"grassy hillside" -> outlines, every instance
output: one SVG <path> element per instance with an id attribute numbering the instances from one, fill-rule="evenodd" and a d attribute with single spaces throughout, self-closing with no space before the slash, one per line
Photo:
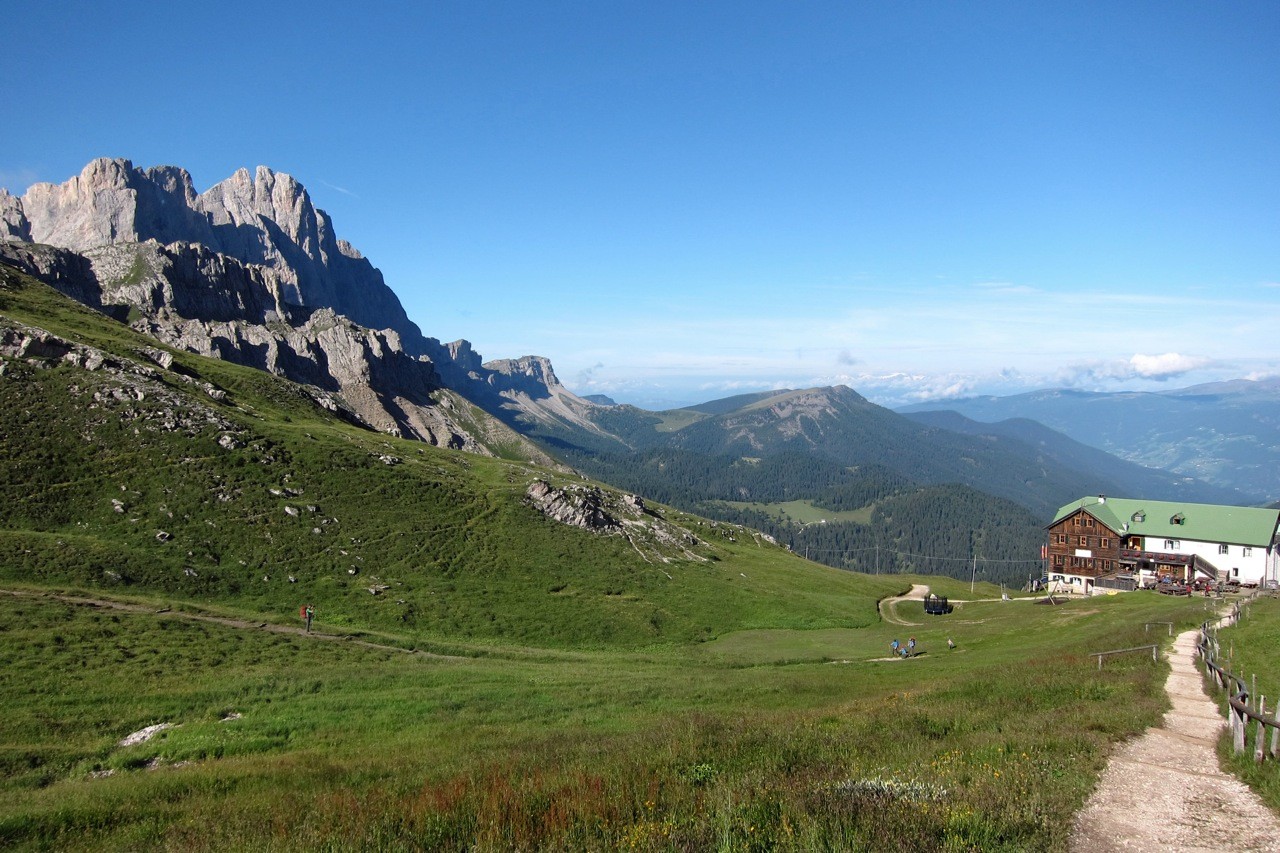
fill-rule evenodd
<path id="1" fill-rule="evenodd" d="M 1084 802 L 1112 744 L 1159 720 L 1165 668 L 1144 655 L 1116 658 L 1100 673 L 1086 652 L 1147 643 L 1144 622 L 1170 619 L 1181 629 L 1203 617 L 1203 603 L 1142 593 L 1044 608 L 1028 601 L 961 603 L 954 614 L 926 621 L 918 603 L 897 605 L 897 617 L 916 624 L 814 630 L 766 629 L 728 633 L 710 643 L 636 651 L 559 651 L 492 645 L 484 657 L 436 657 L 202 620 L 153 600 L 130 610 L 36 596 L 0 594 L 0 698 L 7 710 L 0 754 L 0 844 L 7 849 L 411 849 L 1064 850 L 1072 812 Z M 917 636 L 919 657 L 887 660 L 889 640 Z M 149 741 L 123 746 L 125 736 L 159 724 L 171 725 Z"/>
<path id="2" fill-rule="evenodd" d="M 359 430 L 333 417 L 296 386 L 250 369 L 176 352 L 169 370 L 154 366 L 139 354 L 155 347 L 126 328 L 10 271 L 4 271 L 0 309 L 5 318 L 91 345 L 107 355 L 107 364 L 95 371 L 50 358 L 5 359 L 0 412 L 0 581 L 105 590 L 114 594 L 159 593 L 286 618 L 310 601 L 329 626 L 403 632 L 421 642 L 444 638 L 568 645 L 639 645 L 713 637 L 729 630 L 767 625 L 851 626 L 867 619 L 867 604 L 887 589 L 814 566 L 743 530 L 659 509 L 667 522 L 685 527 L 699 542 L 690 552 L 637 542 L 644 536 L 601 535 L 547 519 L 524 499 L 529 482 L 541 478 L 564 484 L 563 476 L 518 463 L 466 455 Z M 826 604 L 797 606 L 821 594 Z"/>

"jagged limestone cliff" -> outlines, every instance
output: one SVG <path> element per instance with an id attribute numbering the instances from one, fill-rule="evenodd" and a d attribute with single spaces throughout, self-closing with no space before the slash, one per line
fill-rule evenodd
<path id="1" fill-rule="evenodd" d="M 200 194 L 186 171 L 169 165 L 140 170 L 124 159 L 99 159 L 64 184 L 37 183 L 19 197 L 0 189 L 0 256 L 85 303 L 110 313 L 169 345 L 258 367 L 338 395 L 356 416 L 376 429 L 482 453 L 488 443 L 509 447 L 524 444 L 514 429 L 524 423 L 593 430 L 585 413 L 592 405 L 562 387 L 545 359 L 534 356 L 485 364 L 465 340 L 445 345 L 420 333 L 376 268 L 336 234 L 327 215 L 313 205 L 304 187 L 292 177 L 263 167 L 244 169 Z M 507 426 L 480 422 L 464 399 L 497 417 Z M 520 454 L 542 456 L 529 445 Z"/>

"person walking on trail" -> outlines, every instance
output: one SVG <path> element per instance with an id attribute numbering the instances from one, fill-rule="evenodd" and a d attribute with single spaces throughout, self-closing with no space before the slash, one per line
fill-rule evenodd
<path id="1" fill-rule="evenodd" d="M 891 649 L 894 656 L 895 656 L 899 653 L 900 643 L 896 638 L 891 641 Z"/>
<path id="2" fill-rule="evenodd" d="M 914 637 L 910 637 L 908 644 L 908 651 L 909 655 L 914 655 L 914 650 L 916 646 L 916 640 Z"/>
<path id="3" fill-rule="evenodd" d="M 310 604 L 306 604 L 303 610 L 303 614 L 306 625 L 306 631 L 310 633 L 315 611 L 313 606 Z"/>
<path id="4" fill-rule="evenodd" d="M 947 642 L 949 650 L 955 650 L 955 645 L 954 640 L 950 637 L 948 637 Z"/>

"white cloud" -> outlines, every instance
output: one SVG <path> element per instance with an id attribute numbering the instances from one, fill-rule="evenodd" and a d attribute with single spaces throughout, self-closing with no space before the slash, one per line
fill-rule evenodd
<path id="1" fill-rule="evenodd" d="M 1211 359 L 1200 356 L 1183 355 L 1178 353 L 1167 353 L 1159 355 L 1151 355 L 1135 354 L 1129 361 L 1135 376 L 1146 379 L 1165 380 L 1178 377 L 1198 369 L 1204 368 L 1213 363 Z"/>
<path id="2" fill-rule="evenodd" d="M 1204 356 L 1188 355 L 1177 353 L 1165 353 L 1157 355 L 1136 354 L 1127 359 L 1085 362 L 1068 365 L 1057 373 L 1058 381 L 1071 386 L 1102 383 L 1123 382 L 1131 380 L 1146 380 L 1163 382 L 1185 376 L 1190 373 L 1210 367 L 1215 363 L 1213 359 Z"/>

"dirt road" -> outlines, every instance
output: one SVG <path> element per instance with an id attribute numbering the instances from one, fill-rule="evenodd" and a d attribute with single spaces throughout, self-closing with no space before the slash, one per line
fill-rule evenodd
<path id="1" fill-rule="evenodd" d="M 883 599 L 879 603 L 879 610 L 882 620 L 887 623 L 908 626 L 913 626 L 922 624 L 905 620 L 898 616 L 895 606 L 902 601 L 914 600 L 923 601 L 930 589 L 927 585 L 915 584 L 907 595 Z"/>

